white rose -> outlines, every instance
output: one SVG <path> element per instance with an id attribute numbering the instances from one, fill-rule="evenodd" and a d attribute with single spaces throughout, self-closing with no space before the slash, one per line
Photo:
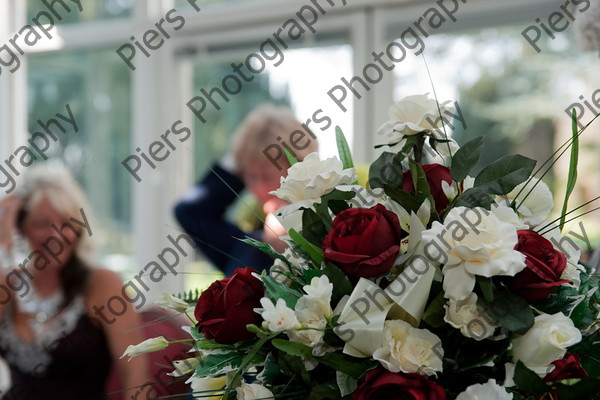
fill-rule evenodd
<path id="1" fill-rule="evenodd" d="M 333 157 L 325 160 L 320 160 L 318 153 L 314 152 L 306 156 L 302 162 L 298 162 L 289 168 L 287 177 L 281 177 L 281 184 L 279 189 L 270 193 L 278 197 L 291 203 L 280 210 L 280 213 L 285 216 L 303 207 L 309 208 L 315 203 L 320 203 L 322 196 L 334 190 L 336 186 L 350 184 L 356 181 L 358 178 L 353 168 L 343 169 L 343 164 L 338 159 Z"/>
<path id="2" fill-rule="evenodd" d="M 394 144 L 402 140 L 404 135 L 413 135 L 425 131 L 434 131 L 441 126 L 439 114 L 452 109 L 446 105 L 451 101 L 446 101 L 438 106 L 436 100 L 429 98 L 428 94 L 422 95 L 417 95 L 407 96 L 391 106 L 388 110 L 389 121 L 378 130 L 378 134 L 385 136 L 385 138 L 388 144 Z"/>
<path id="3" fill-rule="evenodd" d="M 479 341 L 488 337 L 492 336 L 497 325 L 477 304 L 477 296 L 474 292 L 467 297 L 460 301 L 449 299 L 447 303 L 444 307 L 446 311 L 444 320 L 455 328 L 460 329 L 461 333 L 466 337 L 472 338 Z"/>
<path id="4" fill-rule="evenodd" d="M 425 254 L 432 261 L 444 264 L 442 271 L 444 276 L 443 283 L 445 297 L 455 300 L 463 300 L 473 292 L 477 275 L 487 277 L 491 277 L 500 275 L 513 276 L 525 268 L 525 255 L 513 249 L 518 242 L 517 231 L 512 224 L 501 221 L 495 214 L 480 207 L 473 208 L 457 207 L 450 210 L 443 223 L 433 222 L 432 227 L 422 233 Z"/>
<path id="5" fill-rule="evenodd" d="M 581 333 L 574 325 L 572 320 L 559 312 L 555 314 L 543 314 L 535 317 L 534 324 L 524 335 L 512 338 L 512 345 L 513 359 L 515 363 L 520 360 L 530 369 L 536 372 L 542 377 L 546 375 L 548 366 L 554 361 L 562 358 L 565 354 L 567 348 L 581 341 L 582 337 Z"/>
<path id="6" fill-rule="evenodd" d="M 538 225 L 546 219 L 553 207 L 553 196 L 548 186 L 542 181 L 534 177 L 524 182 L 515 187 L 511 192 L 504 196 L 497 196 L 495 201 L 499 203 L 504 202 L 509 204 L 514 201 L 517 214 L 522 221 L 530 227 Z"/>
<path id="7" fill-rule="evenodd" d="M 268 389 L 262 385 L 258 384 L 249 384 L 243 383 L 240 387 L 236 388 L 237 400 L 253 400 L 257 399 L 264 400 L 275 400 L 273 393 Z"/>
<path id="8" fill-rule="evenodd" d="M 485 384 L 475 384 L 470 386 L 456 397 L 456 400 L 513 400 L 513 395 L 508 393 L 503 386 L 498 385 L 493 379 L 489 379 Z"/>
<path id="9" fill-rule="evenodd" d="M 382 346 L 373 353 L 373 358 L 378 361 L 387 369 L 392 372 L 396 373 L 401 371 L 407 373 L 417 373 L 431 375 L 438 371 L 442 371 L 442 365 L 443 349 L 441 345 L 441 341 L 436 335 L 425 329 L 416 329 L 406 322 L 401 320 L 391 320 L 384 323 Z"/>
<path id="10" fill-rule="evenodd" d="M 293 310 L 288 307 L 283 299 L 278 299 L 275 306 L 270 299 L 264 297 L 259 301 L 263 307 L 254 309 L 254 311 L 260 314 L 267 325 L 269 330 L 273 332 L 280 332 L 298 327 L 299 323 Z"/>

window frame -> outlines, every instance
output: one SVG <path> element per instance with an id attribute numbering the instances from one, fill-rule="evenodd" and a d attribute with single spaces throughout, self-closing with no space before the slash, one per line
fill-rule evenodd
<path id="1" fill-rule="evenodd" d="M 193 96 L 191 85 L 192 70 L 191 63 L 180 56 L 194 49 L 200 57 L 211 58 L 211 48 L 237 44 L 240 31 L 257 38 L 266 38 L 305 4 L 305 0 L 270 0 L 259 2 L 235 2 L 204 5 L 201 12 L 181 11 L 187 21 L 185 27 L 147 59 L 140 62 L 132 76 L 132 154 L 135 147 L 149 144 L 179 119 L 190 126 L 194 117 L 185 107 L 185 102 Z M 172 205 L 193 182 L 193 155 L 183 147 L 177 150 L 139 183 L 132 179 L 132 208 L 135 255 L 139 269 L 154 258 L 168 243 L 165 236 L 180 233 L 171 211 Z M 347 34 L 353 50 L 353 71 L 359 71 L 372 60 L 371 51 L 385 48 L 390 39 L 387 32 L 394 27 L 406 26 L 422 15 L 426 5 L 422 0 L 347 0 L 346 7 L 340 7 L 341 0 L 333 0 L 337 3 L 319 22 L 320 32 L 340 32 Z M 137 37 L 161 18 L 174 4 L 173 0 L 136 0 L 131 17 L 63 25 L 54 28 L 63 40 L 61 50 L 89 49 L 119 45 L 128 42 L 132 33 Z M 554 0 L 504 0 L 470 0 L 461 11 L 459 21 L 449 26 L 450 30 L 472 29 L 489 24 L 490 19 L 497 25 L 522 21 L 525 27 L 537 17 L 545 16 L 559 7 L 562 2 Z M 27 139 L 27 86 L 27 59 L 22 57 L 22 65 L 17 73 L 0 76 L 0 131 L 12 133 L 0 135 L 0 152 L 5 153 Z M 352 150 L 357 161 L 369 162 L 375 154 L 373 133 L 386 117 L 386 112 L 392 98 L 393 73 L 389 73 L 360 100 L 354 99 L 354 139 Z M 8 0 L 0 3 L 0 42 L 5 43 L 13 32 L 26 24 L 25 1 Z M 184 274 L 162 280 L 158 289 L 176 292 L 183 290 Z M 311 35 L 307 33 L 304 42 L 310 41 Z M 186 261 L 180 260 L 181 268 Z"/>

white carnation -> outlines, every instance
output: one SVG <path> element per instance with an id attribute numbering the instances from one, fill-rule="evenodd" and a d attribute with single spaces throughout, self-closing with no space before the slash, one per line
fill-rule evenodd
<path id="1" fill-rule="evenodd" d="M 442 371 L 442 365 L 443 349 L 441 345 L 441 341 L 436 335 L 425 329 L 416 329 L 406 322 L 401 320 L 391 320 L 384 323 L 382 346 L 373 353 L 373 358 L 378 361 L 387 369 L 392 372 L 396 373 L 401 371 L 407 373 L 416 373 L 432 375 L 439 371 Z"/>
<path id="2" fill-rule="evenodd" d="M 513 249 L 518 242 L 517 231 L 512 224 L 501 221 L 494 213 L 479 207 L 471 208 L 457 207 L 450 210 L 442 224 L 436 221 L 429 230 L 423 231 L 424 252 L 430 260 L 444 264 L 442 271 L 444 276 L 443 286 L 446 297 L 455 300 L 463 300 L 473 292 L 477 275 L 487 277 L 502 275 L 507 276 L 513 276 L 525 268 L 525 255 Z"/>
<path id="3" fill-rule="evenodd" d="M 417 95 L 407 96 L 391 106 L 388 110 L 389 121 L 379 129 L 378 134 L 385 136 L 388 144 L 394 144 L 402 140 L 404 135 L 413 135 L 425 131 L 434 131 L 441 126 L 440 111 L 443 113 L 452 109 L 448 104 L 450 100 L 438 105 L 437 101 L 429 98 L 428 94 L 422 95 Z"/>
<path id="4" fill-rule="evenodd" d="M 356 181 L 358 178 L 353 168 L 343 169 L 343 164 L 338 159 L 333 157 L 325 160 L 320 160 L 318 153 L 314 152 L 306 156 L 302 162 L 298 162 L 289 168 L 287 177 L 282 177 L 280 188 L 270 193 L 278 197 L 291 203 L 291 204 L 282 208 L 279 212 L 285 216 L 303 207 L 309 208 L 315 203 L 320 203 L 322 196 L 334 190 L 336 186 L 350 184 Z"/>
<path id="5" fill-rule="evenodd" d="M 447 303 L 444 307 L 446 311 L 444 320 L 455 328 L 460 329 L 461 333 L 466 337 L 472 338 L 476 340 L 481 340 L 492 336 L 497 325 L 477 304 L 477 296 L 474 292 L 467 297 L 460 301 L 449 299 Z"/>

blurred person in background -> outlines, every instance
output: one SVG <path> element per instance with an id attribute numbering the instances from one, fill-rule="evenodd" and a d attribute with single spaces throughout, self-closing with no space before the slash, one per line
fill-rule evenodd
<path id="1" fill-rule="evenodd" d="M 18 195 L 11 195 L 0 200 L 0 354 L 9 363 L 12 385 L 3 398 L 9 400 L 37 399 L 92 400 L 108 399 L 105 389 L 106 378 L 115 362 L 125 388 L 135 388 L 125 392 L 127 399 L 147 381 L 146 360 L 144 356 L 128 362 L 120 357 L 129 344 L 141 342 L 139 317 L 133 307 L 128 307 L 114 319 L 98 318 L 98 305 L 105 305 L 112 296 L 121 297 L 122 282 L 119 276 L 111 271 L 94 267 L 92 259 L 93 251 L 90 238 L 94 228 L 89 222 L 91 212 L 81 188 L 64 167 L 34 166 L 20 186 Z M 25 238 L 29 248 L 21 255 L 19 247 L 19 237 Z"/>
<path id="2" fill-rule="evenodd" d="M 191 189 L 185 195 L 175 208 L 175 216 L 182 227 L 196 242 L 199 248 L 209 260 L 228 277 L 236 268 L 248 266 L 260 271 L 272 266 L 273 259 L 261 251 L 239 240 L 247 236 L 268 243 L 277 251 L 282 252 L 287 245 L 278 238 L 287 233 L 274 215 L 286 202 L 269 193 L 279 188 L 281 177 L 285 177 L 290 166 L 285 156 L 278 159 L 279 168 L 263 153 L 267 147 L 285 141 L 294 130 L 307 132 L 289 108 L 262 105 L 251 112 L 237 128 L 232 138 L 231 153 L 212 166 L 208 173 Z M 246 214 L 237 225 L 226 220 L 226 212 L 245 188 L 249 191 L 258 205 L 257 210 L 253 210 L 252 202 L 243 199 L 240 211 Z M 301 150 L 293 149 L 296 158 L 299 162 L 310 153 L 318 151 L 317 141 L 306 133 Z M 260 223 L 256 226 L 247 223 L 252 219 L 252 213 Z"/>

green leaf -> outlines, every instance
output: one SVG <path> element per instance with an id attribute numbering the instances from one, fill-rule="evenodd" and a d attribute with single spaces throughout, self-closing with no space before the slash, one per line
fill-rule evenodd
<path id="1" fill-rule="evenodd" d="M 305 209 L 302 214 L 302 234 L 308 241 L 317 246 L 321 246 L 327 231 L 325 224 L 321 218 L 316 212 L 311 209 Z"/>
<path id="2" fill-rule="evenodd" d="M 312 354 L 312 349 L 308 346 L 298 343 L 282 339 L 273 339 L 272 344 L 274 347 L 290 355 L 305 358 L 311 360 L 315 358 Z"/>
<path id="3" fill-rule="evenodd" d="M 588 298 L 586 298 L 578 304 L 573 310 L 570 316 L 574 324 L 577 328 L 581 330 L 585 330 L 597 319 L 598 311 L 590 307 Z"/>
<path id="4" fill-rule="evenodd" d="M 299 292 L 275 281 L 272 277 L 268 275 L 263 275 L 261 279 L 265 288 L 266 295 L 270 298 L 275 302 L 279 299 L 283 299 L 286 303 L 289 308 L 294 309 L 295 306 L 298 300 L 303 294 Z"/>
<path id="5" fill-rule="evenodd" d="M 336 135 L 336 140 L 339 156 L 342 163 L 344 169 L 353 168 L 354 166 L 352 159 L 351 152 L 345 137 L 340 127 L 336 125 L 335 129 Z"/>
<path id="6" fill-rule="evenodd" d="M 456 200 L 454 204 L 455 207 L 461 206 L 471 208 L 477 207 L 481 207 L 489 209 L 492 203 L 492 198 L 490 194 L 485 191 L 485 189 L 477 188 L 470 188 L 462 193 Z"/>
<path id="7" fill-rule="evenodd" d="M 318 247 L 311 243 L 305 238 L 295 230 L 292 227 L 289 231 L 289 235 L 292 240 L 319 266 L 323 261 L 323 253 L 322 249 Z"/>
<path id="8" fill-rule="evenodd" d="M 518 387 L 522 390 L 535 395 L 539 395 L 548 392 L 550 388 L 548 386 L 537 374 L 529 369 L 520 361 L 518 361 L 515 369 L 514 376 L 514 381 Z"/>
<path id="9" fill-rule="evenodd" d="M 571 144 L 570 162 L 569 169 L 568 178 L 563 206 L 562 209 L 559 227 L 562 232 L 564 225 L 567 212 L 569 198 L 573 191 L 577 180 L 577 169 L 579 150 L 579 142 L 577 118 L 577 114 L 575 108 L 572 109 L 572 134 L 573 138 Z"/>
<path id="10" fill-rule="evenodd" d="M 477 276 L 477 281 L 482 292 L 487 302 L 493 302 L 494 298 L 493 286 L 490 278 L 483 277 L 481 276 Z"/>
<path id="11" fill-rule="evenodd" d="M 445 321 L 444 322 L 445 311 L 444 306 L 446 302 L 443 292 L 440 292 L 429 305 L 425 311 L 423 318 L 424 321 L 434 328 L 438 328 L 444 325 Z"/>
<path id="12" fill-rule="evenodd" d="M 558 399 L 563 400 L 571 400 L 592 399 L 592 398 L 599 399 L 598 395 L 600 394 L 600 379 L 596 378 L 589 378 L 587 379 L 583 379 L 573 385 L 555 384 L 557 387 Z"/>
<path id="13" fill-rule="evenodd" d="M 335 189 L 331 192 L 321 197 L 321 203 L 315 205 L 316 209 L 322 208 L 324 213 L 329 208 L 336 214 L 340 211 L 340 204 L 343 203 L 345 204 L 345 209 L 349 207 L 346 202 L 351 199 L 355 196 L 355 192 L 351 191 L 343 191 Z M 332 207 L 332 203 L 334 204 Z"/>
<path id="14" fill-rule="evenodd" d="M 282 255 L 277 252 L 268 244 L 254 239 L 249 237 L 242 239 L 237 239 L 243 242 L 250 245 L 255 248 L 262 251 L 267 254 L 284 262 L 289 266 L 291 266 L 290 262 L 286 258 L 286 257 Z"/>
<path id="15" fill-rule="evenodd" d="M 403 177 L 403 173 L 401 163 L 401 161 L 396 154 L 384 151 L 378 159 L 371 164 L 369 171 L 369 184 L 371 188 L 383 188 L 387 184 L 396 187 L 402 187 Z"/>
<path id="16" fill-rule="evenodd" d="M 417 200 L 414 196 L 399 189 L 393 186 L 386 184 L 384 187 L 385 194 L 387 194 L 391 199 L 395 201 L 408 211 L 412 211 L 416 212 L 418 210 L 422 203 Z"/>
<path id="17" fill-rule="evenodd" d="M 333 284 L 332 303 L 335 304 L 345 295 L 349 295 L 353 292 L 353 287 L 349 279 L 343 271 L 339 268 L 331 263 L 327 263 L 324 268 L 322 272 L 328 277 L 329 281 Z"/>
<path id="18" fill-rule="evenodd" d="M 425 172 L 421 165 L 418 164 L 412 160 L 409 161 L 410 167 L 410 171 L 413 183 L 415 190 L 415 194 L 414 196 L 419 203 L 421 203 L 430 196 L 430 189 Z"/>
<path id="19" fill-rule="evenodd" d="M 356 379 L 357 379 L 370 368 L 371 363 L 363 359 L 359 359 L 347 355 L 336 353 L 327 353 L 321 357 L 317 357 L 313 356 L 311 347 L 298 343 L 280 339 L 274 339 L 272 343 L 274 347 L 288 354 L 310 360 L 317 361 L 334 369 L 342 372 Z"/>
<path id="20" fill-rule="evenodd" d="M 284 151 L 288 161 L 290 164 L 290 166 L 292 166 L 296 163 L 298 162 L 295 156 L 286 148 L 284 148 Z"/>
<path id="21" fill-rule="evenodd" d="M 336 370 L 336 380 L 340 393 L 342 397 L 351 395 L 358 387 L 358 383 L 357 379 L 353 378 L 346 374 Z"/>
<path id="22" fill-rule="evenodd" d="M 200 339 L 195 341 L 195 347 L 199 350 L 236 350 L 236 347 L 232 345 L 227 345 L 218 343 L 215 341 L 211 339 Z"/>
<path id="23" fill-rule="evenodd" d="M 222 354 L 210 354 L 203 358 L 195 369 L 194 377 L 205 377 L 219 375 L 223 374 L 229 371 L 235 370 L 239 368 L 245 355 L 236 351 Z M 254 361 L 260 361 L 260 358 Z"/>
<path id="24" fill-rule="evenodd" d="M 581 342 L 569 348 L 569 351 L 579 354 L 581 358 L 581 364 L 590 376 L 600 377 L 600 357 L 596 356 L 600 353 L 600 331 L 597 332 L 589 336 L 584 336 Z"/>
<path id="25" fill-rule="evenodd" d="M 336 370 L 344 373 L 356 379 L 360 377 L 368 370 L 372 367 L 372 363 L 367 360 L 369 359 L 360 359 L 339 353 L 327 353 L 319 358 L 318 361 Z"/>
<path id="26" fill-rule="evenodd" d="M 336 399 L 340 399 L 340 394 L 339 390 L 332 381 L 320 384 L 315 384 L 311 385 L 311 391 L 308 396 L 308 400 Z"/>
<path id="27" fill-rule="evenodd" d="M 519 296 L 507 291 L 496 291 L 493 302 L 489 302 L 484 298 L 479 298 L 478 301 L 488 315 L 507 329 L 512 332 L 523 334 L 534 324 L 534 315 L 529 305 L 524 299 Z"/>
<path id="28" fill-rule="evenodd" d="M 483 143 L 483 137 L 478 137 L 466 143 L 454 154 L 450 171 L 452 178 L 455 182 L 459 182 L 463 181 L 471 170 L 477 163 L 480 157 Z"/>
<path id="29" fill-rule="evenodd" d="M 272 353 L 270 353 L 265 357 L 264 369 L 262 375 L 265 383 L 270 384 L 274 383 L 281 373 L 280 366 L 274 361 Z"/>
<path id="30" fill-rule="evenodd" d="M 528 179 L 535 167 L 536 161 L 518 154 L 516 155 L 508 155 L 501 158 L 483 169 L 477 176 L 473 186 L 489 194 L 503 195 L 508 193 L 518 185 Z"/>
<path id="31" fill-rule="evenodd" d="M 279 335 L 279 332 L 272 335 L 266 336 L 257 341 L 247 354 L 245 354 L 232 380 L 231 386 L 237 383 L 237 378 L 241 376 L 245 371 L 245 369 L 253 363 L 255 364 L 260 363 L 264 360 L 263 356 L 258 354 L 259 351 L 264 345 L 266 343 L 274 338 Z"/>

